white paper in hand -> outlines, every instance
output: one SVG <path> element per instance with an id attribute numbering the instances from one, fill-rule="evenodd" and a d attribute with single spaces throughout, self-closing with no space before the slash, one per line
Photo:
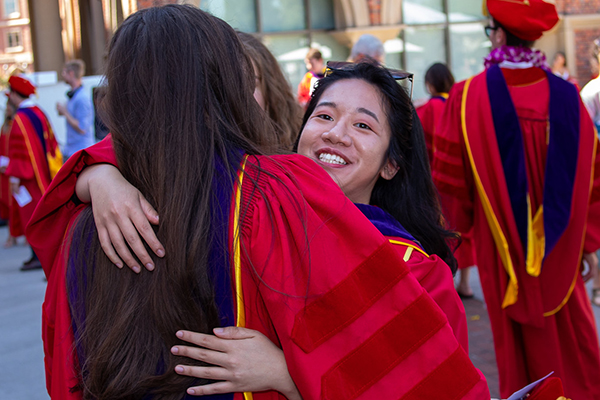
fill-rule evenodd
<path id="1" fill-rule="evenodd" d="M 17 202 L 20 207 L 23 207 L 28 204 L 32 201 L 32 197 L 28 191 L 24 186 L 20 186 L 18 191 L 17 193 L 13 193 L 13 196 Z"/>
<path id="2" fill-rule="evenodd" d="M 0 156 L 0 168 L 7 167 L 8 167 L 10 161 L 8 157 L 4 156 Z"/>

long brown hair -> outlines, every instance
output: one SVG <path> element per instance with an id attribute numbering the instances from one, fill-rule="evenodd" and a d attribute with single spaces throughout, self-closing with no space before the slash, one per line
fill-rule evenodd
<path id="1" fill-rule="evenodd" d="M 118 30 L 111 41 L 106 75 L 108 84 L 104 105 L 119 166 L 124 177 L 140 190 L 162 217 L 156 232 L 167 252 L 163 260 L 153 256 L 156 269 L 152 272 L 143 271 L 139 277 L 126 268 L 118 270 L 101 251 L 91 211 L 85 210 L 73 229 L 68 268 L 68 289 L 78 352 L 81 363 L 81 385 L 86 399 L 119 399 L 142 398 L 147 395 L 163 399 L 180 399 L 194 380 L 174 373 L 174 366 L 183 360 L 171 355 L 168 349 L 178 343 L 174 334 L 179 328 L 208 333 L 220 323 L 208 266 L 210 249 L 215 240 L 227 240 L 214 232 L 227 234 L 226 229 L 214 229 L 211 218 L 216 195 L 211 184 L 224 175 L 233 183 L 236 159 L 242 153 L 259 154 L 277 140 L 268 119 L 253 98 L 254 83 L 252 67 L 234 30 L 221 20 L 192 6 L 169 5 L 140 11 L 129 17 Z M 226 171 L 223 175 L 214 165 L 220 159 Z"/>
<path id="2" fill-rule="evenodd" d="M 277 61 L 268 48 L 252 35 L 242 32 L 237 33 L 244 46 L 256 69 L 257 76 L 259 85 L 265 101 L 265 110 L 274 123 L 279 131 L 279 143 L 282 148 L 287 150 L 291 150 L 302 123 L 303 110 L 294 97 L 291 87 L 284 75 Z"/>

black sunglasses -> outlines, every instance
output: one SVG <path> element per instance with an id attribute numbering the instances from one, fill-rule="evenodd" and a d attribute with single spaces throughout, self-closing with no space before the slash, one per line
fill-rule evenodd
<path id="1" fill-rule="evenodd" d="M 493 31 L 495 31 L 500 28 L 499 26 L 493 27 L 488 25 L 484 27 L 484 30 L 487 37 L 491 37 L 490 36 Z"/>
<path id="2" fill-rule="evenodd" d="M 352 62 L 334 61 L 328 61 L 324 75 L 326 77 L 330 75 L 336 71 L 352 71 L 357 64 Z M 386 68 L 380 65 L 377 66 L 385 69 L 389 72 L 393 79 L 398 80 L 402 80 L 407 79 L 410 83 L 410 98 L 412 102 L 413 86 L 413 82 L 414 74 L 412 73 L 400 70 Z"/>

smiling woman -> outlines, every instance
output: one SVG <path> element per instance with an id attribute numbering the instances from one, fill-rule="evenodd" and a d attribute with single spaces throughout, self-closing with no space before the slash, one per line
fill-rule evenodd
<path id="1" fill-rule="evenodd" d="M 407 93 L 386 69 L 364 62 L 333 70 L 330 75 L 319 81 L 305 115 L 297 147 L 299 153 L 311 158 L 321 165 L 340 186 L 346 195 L 355 203 L 368 204 L 379 207 L 387 212 L 418 240 L 427 253 L 439 255 L 455 272 L 456 263 L 448 243 L 456 237 L 445 229 L 437 194 L 432 182 L 421 125 Z"/>
<path id="2" fill-rule="evenodd" d="M 391 135 L 385 114 L 383 97 L 374 86 L 362 80 L 350 79 L 334 83 L 320 98 L 310 117 L 306 120 L 298 147 L 298 152 L 313 159 L 325 169 L 354 203 L 369 204 L 372 192 L 376 182 L 380 177 L 389 180 L 395 175 L 398 169 L 387 156 Z"/>
<path id="3" fill-rule="evenodd" d="M 311 158 L 324 169 L 348 197 L 394 246 L 399 255 L 407 262 L 412 273 L 445 314 L 459 343 L 468 351 L 467 329 L 464 308 L 453 286 L 452 271 L 442 259 L 447 259 L 453 265 L 453 257 L 445 240 L 454 236 L 445 230 L 436 194 L 433 188 L 421 125 L 404 90 L 385 69 L 368 63 L 360 63 L 335 72 L 319 81 L 304 118 L 302 131 L 296 146 L 298 153 Z M 248 388 L 258 381 L 268 381 L 272 384 L 293 381 L 284 368 L 273 374 L 271 365 L 282 365 L 285 360 L 282 352 L 274 352 L 272 346 L 256 331 L 230 327 L 221 332 L 215 332 L 218 338 L 191 332 L 181 332 L 184 340 L 206 348 L 201 351 L 190 346 L 178 346 L 173 350 L 178 354 L 220 366 L 203 368 L 182 365 L 179 373 L 204 378 L 227 371 L 224 380 L 238 391 Z M 210 394 L 213 388 L 194 388 L 201 394 Z M 260 361 L 267 353 L 270 359 L 269 363 Z"/>

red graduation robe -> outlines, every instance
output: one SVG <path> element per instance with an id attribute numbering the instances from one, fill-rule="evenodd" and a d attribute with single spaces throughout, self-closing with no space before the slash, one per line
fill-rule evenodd
<path id="1" fill-rule="evenodd" d="M 446 104 L 447 94 L 443 94 L 446 96 L 439 96 L 433 97 L 426 103 L 415 109 L 422 124 L 425 137 L 427 152 L 432 170 L 433 168 L 434 153 L 436 148 L 435 140 L 437 129 Z M 468 233 L 462 234 L 462 240 L 460 245 L 456 250 L 454 254 L 459 269 L 470 267 L 476 264 L 474 256 L 474 251 L 472 241 L 472 236 Z M 449 229 L 454 229 L 458 224 L 453 221 L 448 221 Z"/>
<path id="2" fill-rule="evenodd" d="M 388 237 L 389 241 L 393 244 L 402 259 L 406 262 L 414 276 L 445 314 L 454 333 L 457 339 L 468 354 L 468 329 L 465 310 L 461 300 L 454 287 L 454 282 L 451 271 L 447 264 L 435 254 L 430 256 L 421 250 L 418 244 L 404 238 L 392 237 Z"/>
<path id="3" fill-rule="evenodd" d="M 52 179 L 48 158 L 53 158 L 59 155 L 58 145 L 53 134 L 50 123 L 44 113 L 36 106 L 20 107 L 16 112 L 10 133 L 8 147 L 9 165 L 5 174 L 10 177 L 17 177 L 20 181 L 20 185 L 25 187 L 31 196 L 32 201 L 22 207 L 14 202 L 22 228 L 26 226 L 36 206 Z"/>
<path id="4" fill-rule="evenodd" d="M 444 109 L 446 101 L 445 97 L 440 97 L 436 96 L 431 98 L 424 104 L 416 108 L 417 115 L 418 115 L 422 125 L 425 136 L 425 141 L 430 164 L 433 164 L 434 143 L 434 139 L 439 121 Z"/>
<path id="5" fill-rule="evenodd" d="M 566 396 L 571 398 L 600 399 L 600 355 L 593 313 L 579 272 L 582 251 L 591 252 L 600 247 L 600 165 L 600 158 L 596 151 L 598 139 L 583 104 L 579 100 L 579 141 L 571 211 L 566 229 L 552 251 L 546 255 L 539 277 L 528 273 L 525 264 L 525 255 L 512 211 L 495 134 L 485 72 L 467 81 L 454 85 L 436 137 L 436 152 L 434 162 L 434 179 L 449 219 L 459 224 L 458 228 L 462 233 L 473 229 L 480 276 L 492 327 L 500 380 L 500 395 L 504 397 L 553 371 L 563 382 Z M 542 206 L 549 131 L 549 103 L 550 93 L 548 79 L 542 69 L 530 68 L 523 70 L 502 69 L 522 133 L 531 208 L 534 212 Z"/>
<path id="6" fill-rule="evenodd" d="M 294 155 L 270 157 L 249 156 L 240 171 L 240 183 L 233 193 L 230 222 L 230 240 L 238 325 L 261 331 L 284 350 L 290 373 L 305 399 L 363 399 L 400 398 L 479 399 L 490 398 L 486 383 L 456 339 L 444 314 L 414 277 L 394 247 L 343 194 L 338 187 L 319 166 L 305 157 Z M 43 329 L 48 391 L 55 398 L 79 398 L 67 390 L 76 380 L 76 361 L 72 357 L 72 335 L 65 286 L 63 233 L 80 207 L 71 201 L 78 173 L 87 165 L 99 162 L 116 163 L 107 137 L 103 142 L 75 154 L 55 179 L 39 205 L 28 229 L 28 239 L 40 257 L 49 281 L 43 312 Z M 255 399 L 282 398 L 277 392 L 253 393 Z M 241 233 L 240 243 L 232 239 L 237 228 Z M 246 211 L 240 220 L 235 212 L 241 208 Z M 325 202 L 322 194 L 324 189 L 329 193 Z M 52 229 L 57 235 L 47 235 L 48 229 Z M 297 216 L 300 204 L 302 219 Z"/>
<path id="7" fill-rule="evenodd" d="M 0 218 L 8 220 L 9 216 L 9 212 L 10 202 L 12 195 L 10 191 L 9 181 L 8 176 L 4 173 L 0 173 Z M 0 133 L 0 156 L 8 157 L 8 142 L 9 132 L 4 132 L 3 129 Z"/>
<path id="8" fill-rule="evenodd" d="M 14 198 L 10 186 L 9 177 L 5 172 L 0 175 L 0 218 L 6 219 L 8 220 L 9 232 L 12 237 L 18 237 L 24 235 L 24 224 L 21 223 L 19 212 L 19 207 Z M 9 158 L 9 138 L 12 124 L 0 135 L 0 155 Z"/>

